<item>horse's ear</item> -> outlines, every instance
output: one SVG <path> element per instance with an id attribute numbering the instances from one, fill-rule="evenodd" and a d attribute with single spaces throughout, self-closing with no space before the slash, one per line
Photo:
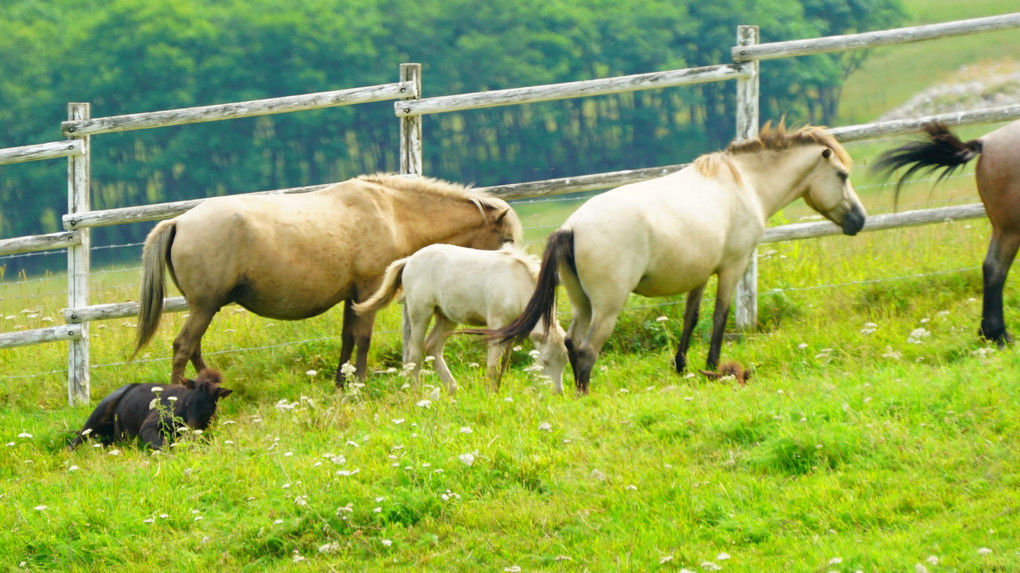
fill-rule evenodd
<path id="1" fill-rule="evenodd" d="M 712 380 L 718 380 L 723 375 L 718 372 L 709 371 L 705 370 L 700 370 L 700 373 L 704 375 L 708 378 Z"/>
<path id="2" fill-rule="evenodd" d="M 511 207 L 507 207 L 502 209 L 500 213 L 496 215 L 495 222 L 502 225 L 504 219 L 507 215 L 507 214 L 511 212 Z"/>
<path id="3" fill-rule="evenodd" d="M 232 389 L 221 388 L 217 388 L 215 394 L 215 398 L 217 399 L 225 397 L 232 393 Z"/>
<path id="4" fill-rule="evenodd" d="M 830 158 L 832 154 L 832 150 L 829 148 L 825 148 L 822 153 L 822 157 L 826 159 Z"/>
<path id="5" fill-rule="evenodd" d="M 195 386 L 195 380 L 187 379 L 182 376 L 178 375 L 178 380 L 179 378 L 180 383 L 190 390 L 194 390 Z"/>

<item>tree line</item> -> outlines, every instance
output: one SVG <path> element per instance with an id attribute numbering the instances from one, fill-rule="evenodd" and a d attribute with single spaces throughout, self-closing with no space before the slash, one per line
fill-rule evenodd
<path id="1" fill-rule="evenodd" d="M 239 101 L 396 82 L 399 62 L 422 63 L 425 97 L 591 79 L 730 62 L 738 24 L 759 25 L 763 43 L 897 27 L 907 18 L 899 0 L 520 0 L 504 3 L 480 3 L 473 0 L 104 0 L 9 0 L 0 6 L 6 34 L 0 36 L 0 148 L 58 140 L 68 101 L 91 102 L 94 117 Z M 734 85 L 730 82 L 427 116 L 423 154 L 425 174 L 461 182 L 489 185 L 677 163 L 725 145 L 734 135 Z M 399 142 L 392 101 L 351 107 L 96 136 L 92 148 L 93 209 L 102 209 L 337 181 L 364 173 L 397 170 Z M 762 118 L 786 117 L 789 124 L 833 124 L 844 79 L 862 63 L 866 51 L 765 62 L 761 82 Z M 0 238 L 58 231 L 66 205 L 66 174 L 63 165 L 51 161 L 0 167 Z M 139 241 L 146 229 L 128 225 L 100 230 L 105 242 Z"/>

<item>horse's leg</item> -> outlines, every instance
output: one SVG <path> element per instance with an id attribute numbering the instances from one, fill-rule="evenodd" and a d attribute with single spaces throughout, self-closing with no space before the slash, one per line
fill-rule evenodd
<path id="1" fill-rule="evenodd" d="M 197 369 L 199 364 L 205 365 L 200 357 L 200 341 L 218 308 L 210 310 L 191 306 L 187 320 L 173 343 L 173 356 L 170 383 L 175 384 L 179 383 L 179 379 L 184 377 L 186 366 L 190 359 Z M 197 363 L 193 358 L 197 351 L 199 356 Z"/>
<path id="2" fill-rule="evenodd" d="M 719 273 L 718 278 L 716 300 L 713 315 L 713 323 L 709 353 L 706 362 L 708 370 L 715 370 L 718 365 L 725 328 L 732 302 L 733 294 L 737 283 L 747 265 L 742 265 L 736 269 L 731 268 Z"/>
<path id="3" fill-rule="evenodd" d="M 983 305 L 980 335 L 989 340 L 996 342 L 999 347 L 1012 342 L 1012 337 L 1007 331 L 1004 320 L 1003 309 L 1003 287 L 1020 243 L 1020 234 L 1005 234 L 993 229 L 993 234 L 983 266 Z"/>
<path id="4" fill-rule="evenodd" d="M 201 345 L 201 338 L 197 344 L 191 358 L 191 362 L 196 372 L 196 374 L 201 372 L 207 368 L 206 364 L 202 358 Z"/>
<path id="5" fill-rule="evenodd" d="M 443 349 L 448 336 L 456 329 L 457 324 L 438 312 L 435 315 L 435 324 L 424 341 L 424 355 L 434 357 L 434 367 L 441 380 L 445 383 L 449 394 L 455 392 L 457 388 L 456 382 L 443 357 Z"/>
<path id="6" fill-rule="evenodd" d="M 357 378 L 363 381 L 367 379 L 367 363 L 371 340 L 372 332 L 374 324 L 375 312 L 370 312 L 357 317 L 354 327 L 354 331 L 355 345 L 357 349 L 355 365 L 356 369 L 355 373 Z"/>
<path id="7" fill-rule="evenodd" d="M 352 308 L 353 304 L 351 300 L 344 301 L 341 338 L 341 351 L 336 374 L 335 379 L 337 387 L 342 387 L 344 382 L 344 377 L 342 371 L 342 366 L 348 362 L 353 354 L 354 346 L 354 330 L 357 319 L 357 315 Z"/>
<path id="8" fill-rule="evenodd" d="M 686 355 L 689 348 L 694 328 L 696 325 L 699 317 L 700 305 L 706 285 L 704 284 L 688 292 L 684 314 L 682 334 L 675 357 L 674 363 L 677 373 L 683 373 L 687 366 Z"/>
<path id="9" fill-rule="evenodd" d="M 581 388 L 580 369 L 578 362 L 578 346 L 574 341 L 580 341 L 589 329 L 592 313 L 591 302 L 583 290 L 576 276 L 568 270 L 561 268 L 560 277 L 572 306 L 572 317 L 564 341 L 568 355 L 568 360 L 574 374 L 575 388 Z M 587 388 L 587 377 L 583 385 Z"/>

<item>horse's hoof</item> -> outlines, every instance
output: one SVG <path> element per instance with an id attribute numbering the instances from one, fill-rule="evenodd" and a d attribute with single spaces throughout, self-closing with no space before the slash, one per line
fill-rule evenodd
<path id="1" fill-rule="evenodd" d="M 679 356 L 674 359 L 674 366 L 677 374 L 681 374 L 685 371 L 686 367 L 686 357 Z"/>
<path id="2" fill-rule="evenodd" d="M 1004 330 L 999 333 L 993 334 L 988 334 L 983 328 L 979 328 L 979 335 L 984 339 L 995 343 L 998 348 L 1001 349 L 1008 345 L 1012 345 L 1014 341 L 1013 337 L 1008 332 Z"/>

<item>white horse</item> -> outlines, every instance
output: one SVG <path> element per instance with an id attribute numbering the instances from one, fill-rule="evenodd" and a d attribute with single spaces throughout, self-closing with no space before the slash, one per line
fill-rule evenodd
<path id="1" fill-rule="evenodd" d="M 784 128 L 765 125 L 759 138 L 732 143 L 725 151 L 703 155 L 683 170 L 660 178 L 623 186 L 593 197 L 574 212 L 548 240 L 536 289 L 524 313 L 508 326 L 487 333 L 494 340 L 509 341 L 532 331 L 539 320 L 555 312 L 555 275 L 558 270 L 574 311 L 566 341 L 578 393 L 587 393 L 592 368 L 631 292 L 650 297 L 688 293 L 681 339 L 674 363 L 678 373 L 686 369 L 686 356 L 705 286 L 711 275 L 719 277 L 707 367 L 710 371 L 716 368 L 733 292 L 762 236 L 769 216 L 801 196 L 808 205 L 841 227 L 845 234 L 854 235 L 864 226 L 865 211 L 849 179 L 850 157 L 841 145 L 821 127 L 808 127 L 789 134 Z"/>
<path id="2" fill-rule="evenodd" d="M 488 251 L 442 244 L 425 247 L 408 257 L 395 261 L 388 266 L 379 289 L 366 300 L 353 306 L 356 313 L 372 313 L 389 304 L 403 288 L 405 304 L 405 314 L 410 324 L 410 334 L 407 340 L 406 359 L 412 364 L 411 377 L 417 382 L 423 354 L 435 357 L 435 370 L 451 392 L 456 389 L 456 382 L 443 358 L 443 345 L 458 324 L 496 328 L 504 327 L 521 314 L 536 283 L 540 259 L 507 244 L 497 251 Z M 539 320 L 531 329 L 530 335 L 537 351 L 537 361 L 544 375 L 553 380 L 557 392 L 562 392 L 562 373 L 567 360 L 567 350 L 564 342 L 565 332 L 553 316 L 547 322 Z M 497 390 L 509 359 L 512 341 L 492 342 L 488 348 L 487 374 Z M 426 339 L 426 331 L 433 316 L 436 323 Z"/>

